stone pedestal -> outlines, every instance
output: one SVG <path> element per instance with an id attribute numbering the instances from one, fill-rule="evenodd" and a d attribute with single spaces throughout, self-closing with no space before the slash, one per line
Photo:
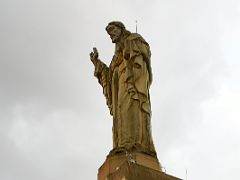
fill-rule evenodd
<path id="1" fill-rule="evenodd" d="M 151 156 L 145 154 L 139 153 L 132 153 L 130 154 L 109 156 L 104 163 L 99 169 L 98 174 L 98 180 L 179 180 L 181 179 L 166 174 L 161 170 L 161 166 L 157 159 Z"/>

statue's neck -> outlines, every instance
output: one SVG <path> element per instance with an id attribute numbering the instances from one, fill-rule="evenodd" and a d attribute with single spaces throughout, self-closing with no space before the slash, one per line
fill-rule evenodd
<path id="1" fill-rule="evenodd" d="M 115 54 L 117 54 L 123 50 L 123 45 L 121 44 L 116 43 L 115 48 Z"/>
<path id="2" fill-rule="evenodd" d="M 121 38 L 119 42 L 115 43 L 115 54 L 119 54 L 117 53 L 121 51 L 124 49 L 124 38 Z"/>
<path id="3" fill-rule="evenodd" d="M 123 51 L 124 47 L 124 42 L 126 39 L 130 34 L 130 33 L 131 32 L 122 34 L 122 36 L 119 40 L 119 41 L 115 43 L 115 54 L 119 54 L 118 53 Z"/>

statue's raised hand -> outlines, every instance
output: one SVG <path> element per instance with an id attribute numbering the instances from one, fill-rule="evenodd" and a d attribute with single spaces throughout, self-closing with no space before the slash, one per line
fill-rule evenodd
<path id="1" fill-rule="evenodd" d="M 92 52 L 90 54 L 90 58 L 93 64 L 96 65 L 96 64 L 98 60 L 98 53 L 97 48 L 94 47 Z"/>

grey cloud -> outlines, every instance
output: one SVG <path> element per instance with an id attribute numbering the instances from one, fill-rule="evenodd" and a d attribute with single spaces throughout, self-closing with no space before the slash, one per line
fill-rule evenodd
<path id="1" fill-rule="evenodd" d="M 170 2 L 158 1 L 107 1 L 103 4 L 99 1 L 25 1 L 1 1 L 0 58 L 0 141 L 2 142 L 0 150 L 0 179 L 37 179 L 96 179 L 97 169 L 102 164 L 111 148 L 111 120 L 101 89 L 93 75 L 93 67 L 89 59 L 89 54 L 93 47 L 98 47 L 101 59 L 108 64 L 112 58 L 114 47 L 104 29 L 108 22 L 114 20 L 122 20 L 130 31 L 135 31 L 135 20 L 138 20 L 138 31 L 150 44 L 152 51 L 152 63 L 154 79 L 151 89 L 153 135 L 160 162 L 167 168 L 168 172 L 183 178 L 186 166 L 189 170 L 189 179 L 201 179 L 207 177 L 199 175 L 199 169 L 209 168 L 209 179 L 225 179 L 229 177 L 229 173 L 234 174 L 233 178 L 237 178 L 237 170 L 230 167 L 230 162 L 237 164 L 229 152 L 235 152 L 232 147 L 235 141 L 226 142 L 228 138 L 233 139 L 232 135 L 221 134 L 221 127 L 215 126 L 220 120 L 224 125 L 225 119 L 221 116 L 215 119 L 216 112 L 208 114 L 210 110 L 205 108 L 210 99 L 221 98 L 218 90 L 220 86 L 237 87 L 237 77 L 229 80 L 225 77 L 227 71 L 234 71 L 227 75 L 239 76 L 236 66 L 226 70 L 226 65 L 237 63 L 239 58 L 234 36 L 229 40 L 228 35 L 230 31 L 238 38 L 236 32 L 230 30 L 238 28 L 235 17 L 239 17 L 237 10 L 239 4 L 234 1 L 174 1 Z M 219 164 L 226 170 L 219 176 L 217 171 Z M 229 147 L 218 151 L 214 147 L 227 146 Z M 228 60 L 229 51 L 234 59 Z M 223 157 L 223 162 L 219 163 L 218 157 Z M 206 114 L 211 115 L 212 119 L 206 119 Z M 206 164 L 208 159 L 212 159 L 212 163 Z M 224 139 L 223 144 L 219 143 L 219 139 Z M 234 123 L 229 120 L 229 127 Z M 212 132 L 218 135 L 213 137 Z"/>

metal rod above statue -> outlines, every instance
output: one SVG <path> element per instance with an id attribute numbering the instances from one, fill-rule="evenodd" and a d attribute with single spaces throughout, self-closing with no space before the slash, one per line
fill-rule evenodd
<path id="1" fill-rule="evenodd" d="M 95 71 L 94 74 L 102 88 L 110 113 L 113 117 L 113 148 L 109 155 L 114 155 L 124 153 L 138 152 L 146 154 L 156 158 L 156 153 L 153 142 L 151 132 L 151 108 L 149 90 L 152 80 L 151 62 L 150 61 L 151 54 L 149 44 L 144 40 L 142 36 L 136 33 L 132 33 L 126 29 L 122 22 L 114 21 L 107 25 L 106 30 L 115 46 L 115 53 L 109 66 L 108 66 L 98 58 L 99 54 L 96 48 L 93 48 L 93 52 L 90 53 L 90 58 L 95 67 Z"/>

